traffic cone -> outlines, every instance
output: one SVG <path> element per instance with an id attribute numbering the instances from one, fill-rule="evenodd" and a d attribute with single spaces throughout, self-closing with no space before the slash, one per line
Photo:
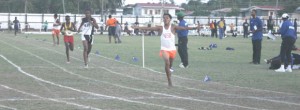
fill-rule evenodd
<path id="1" fill-rule="evenodd" d="M 120 60 L 120 56 L 118 55 L 116 55 L 115 58 L 115 60 L 119 61 Z"/>

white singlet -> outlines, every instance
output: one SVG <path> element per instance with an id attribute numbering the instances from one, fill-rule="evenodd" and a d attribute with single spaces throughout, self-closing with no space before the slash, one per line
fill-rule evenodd
<path id="1" fill-rule="evenodd" d="M 60 30 L 60 26 L 59 25 L 55 26 L 53 25 L 53 29 Z M 60 20 L 57 18 L 58 19 L 54 19 L 54 23 L 53 24 L 59 24 L 56 22 Z"/>
<path id="2" fill-rule="evenodd" d="M 169 28 L 166 30 L 163 24 L 163 29 L 161 37 L 161 50 L 171 51 L 172 50 L 176 50 L 175 43 L 175 35 L 173 34 L 171 29 L 172 25 L 170 24 Z"/>

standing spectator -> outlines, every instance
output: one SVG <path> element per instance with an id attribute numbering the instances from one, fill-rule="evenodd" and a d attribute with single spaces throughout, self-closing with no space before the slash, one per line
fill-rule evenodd
<path id="1" fill-rule="evenodd" d="M 213 20 L 210 24 L 211 36 L 212 37 L 214 37 L 214 30 L 215 28 Z"/>
<path id="2" fill-rule="evenodd" d="M 294 28 L 297 35 L 297 19 L 295 19 L 294 22 Z"/>
<path id="3" fill-rule="evenodd" d="M 250 30 L 252 33 L 252 39 L 253 51 L 253 55 L 252 62 L 249 63 L 256 64 L 260 64 L 261 52 L 262 44 L 262 40 L 263 34 L 262 32 L 263 28 L 261 19 L 256 16 L 257 11 L 256 10 L 252 10 L 251 14 L 252 18 L 250 20 Z"/>
<path id="4" fill-rule="evenodd" d="M 54 16 L 54 20 L 52 33 L 53 41 L 53 46 L 57 45 L 55 44 L 59 45 L 59 40 L 60 30 L 60 26 L 61 24 L 59 18 L 58 20 L 58 16 L 55 12 Z M 57 39 L 57 43 L 55 43 L 55 36 Z"/>
<path id="5" fill-rule="evenodd" d="M 228 37 L 226 35 L 227 32 L 226 31 L 226 24 L 225 19 L 223 19 L 224 25 L 224 38 Z"/>
<path id="6" fill-rule="evenodd" d="M 218 25 L 215 19 L 214 21 L 214 25 L 215 29 L 213 31 L 216 38 L 218 38 Z"/>
<path id="7" fill-rule="evenodd" d="M 104 23 L 102 18 L 99 23 L 100 27 L 100 35 L 103 35 L 104 27 Z"/>
<path id="8" fill-rule="evenodd" d="M 219 32 L 219 39 L 223 39 L 224 35 L 224 29 L 225 31 L 224 26 L 225 28 L 224 18 L 220 18 L 222 19 L 218 22 Z"/>
<path id="9" fill-rule="evenodd" d="M 113 36 L 114 38 L 115 34 L 115 30 L 116 20 L 114 17 L 113 19 L 111 15 L 108 16 L 109 18 L 106 23 L 106 26 L 105 30 L 106 30 L 108 26 L 109 28 L 108 29 L 109 43 L 111 43 L 111 36 Z"/>
<path id="10" fill-rule="evenodd" d="M 289 18 L 288 14 L 284 13 L 282 16 L 282 18 L 283 22 L 281 27 L 278 33 L 282 34 L 281 35 L 282 41 L 281 45 L 280 54 L 281 60 L 280 58 L 281 65 L 279 69 L 275 70 L 277 72 L 292 72 L 291 64 L 292 66 L 291 52 L 296 40 L 296 33 L 294 28 L 292 22 L 287 19 Z M 287 59 L 288 66 L 286 70 L 284 67 L 285 59 Z"/>
<path id="11" fill-rule="evenodd" d="M 123 25 L 125 25 L 124 29 L 124 33 L 125 32 L 129 35 L 131 35 L 131 31 L 130 31 L 128 26 L 128 22 L 127 22 Z"/>
<path id="12" fill-rule="evenodd" d="M 115 36 L 114 37 L 116 42 L 114 43 L 121 43 L 121 39 L 120 39 L 122 31 L 122 29 L 121 25 L 117 20 L 116 23 L 116 27 Z"/>
<path id="13" fill-rule="evenodd" d="M 47 32 L 48 23 L 47 20 L 46 20 L 43 25 L 43 28 L 44 32 Z"/>
<path id="14" fill-rule="evenodd" d="M 245 19 L 245 22 L 243 24 L 243 33 L 244 31 L 243 36 L 244 38 L 248 38 L 248 32 L 249 34 L 248 30 L 249 24 L 247 21 L 247 19 Z"/>
<path id="15" fill-rule="evenodd" d="M 199 36 L 201 35 L 200 32 L 201 29 L 199 29 L 201 28 L 197 29 L 197 32 Z M 199 21 L 197 21 L 197 27 L 200 27 L 201 25 Z"/>
<path id="16" fill-rule="evenodd" d="M 17 36 L 17 33 L 20 27 L 20 24 L 19 19 L 18 21 L 16 16 L 15 19 L 13 22 L 14 26 L 15 36 Z"/>
<path id="17" fill-rule="evenodd" d="M 179 66 L 181 68 L 188 68 L 189 63 L 188 62 L 188 54 L 187 50 L 188 36 L 188 30 L 177 30 L 178 40 L 178 52 L 181 59 L 181 62 Z M 177 18 L 179 21 L 179 25 L 177 26 L 184 27 L 188 27 L 187 22 L 183 19 L 184 17 L 184 13 L 180 12 L 177 14 Z"/>
<path id="18" fill-rule="evenodd" d="M 139 35 L 139 29 L 134 29 L 134 31 L 135 35 Z M 138 27 L 139 25 L 139 23 L 137 19 L 136 22 L 133 24 Z"/>
<path id="19" fill-rule="evenodd" d="M 229 26 L 230 28 L 230 32 L 231 32 L 233 37 L 236 37 L 234 33 L 234 29 L 235 27 L 233 23 L 232 22 Z"/>
<path id="20" fill-rule="evenodd" d="M 271 15 L 270 17 L 269 15 L 269 19 L 267 21 L 267 29 L 269 33 L 272 33 L 274 29 L 274 22 Z"/>

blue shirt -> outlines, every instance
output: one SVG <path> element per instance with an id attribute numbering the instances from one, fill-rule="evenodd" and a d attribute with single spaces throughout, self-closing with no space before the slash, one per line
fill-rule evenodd
<path id="1" fill-rule="evenodd" d="M 263 31 L 263 27 L 261 19 L 260 20 L 257 16 L 256 18 L 251 18 L 250 21 L 250 29 L 251 31 L 258 30 L 260 30 L 255 32 L 254 32 L 252 36 L 252 40 L 261 40 L 263 36 L 262 29 Z"/>
<path id="2" fill-rule="evenodd" d="M 188 35 L 188 30 L 178 30 L 176 31 L 178 35 L 178 37 L 187 37 Z M 180 20 L 179 25 L 177 26 L 186 27 L 188 26 L 185 20 Z"/>
<path id="3" fill-rule="evenodd" d="M 279 33 L 280 33 L 282 38 L 291 37 L 295 39 L 296 39 L 296 35 L 297 37 L 295 30 L 295 29 L 292 23 L 290 22 L 292 21 L 286 20 L 282 23 L 281 29 L 280 27 Z"/>

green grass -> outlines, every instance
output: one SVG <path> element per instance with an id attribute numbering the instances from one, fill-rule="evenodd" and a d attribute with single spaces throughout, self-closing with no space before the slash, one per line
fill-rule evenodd
<path id="1" fill-rule="evenodd" d="M 145 67 L 164 73 L 161 74 L 142 68 L 142 37 L 138 36 L 128 36 L 122 37 L 122 44 L 109 44 L 107 35 L 96 35 L 91 56 L 90 69 L 87 70 L 83 69 L 82 52 L 82 44 L 79 35 L 75 35 L 75 50 L 71 54 L 71 64 L 67 64 L 61 37 L 61 45 L 53 47 L 51 35 L 44 35 L 22 34 L 16 37 L 11 34 L 1 33 L 0 53 L 19 66 L 25 71 L 39 77 L 56 83 L 96 93 L 125 98 L 146 97 L 161 97 L 164 95 L 158 94 L 151 94 L 145 91 L 176 95 L 182 97 L 233 104 L 241 106 L 254 107 L 261 109 L 297 109 L 300 105 L 287 104 L 270 102 L 259 103 L 253 99 L 241 98 L 232 98 L 223 95 L 228 94 L 237 95 L 241 97 L 255 97 L 269 99 L 291 103 L 299 103 L 300 87 L 300 74 L 299 70 L 295 70 L 291 73 L 277 73 L 267 68 L 270 66 L 264 63 L 263 59 L 271 58 L 278 55 L 281 39 L 274 41 L 264 39 L 262 45 L 261 65 L 255 65 L 249 64 L 252 58 L 252 46 L 250 38 L 246 39 L 239 37 L 235 38 L 229 37 L 222 40 L 215 38 L 207 37 L 189 36 L 188 46 L 189 60 L 190 66 L 186 69 L 182 69 L 178 67 L 180 61 L 178 53 L 173 64 L 174 71 L 172 79 L 176 87 L 170 88 L 166 88 L 166 78 L 164 72 L 164 61 L 159 57 L 160 41 L 159 37 L 153 37 L 145 36 Z M 96 97 L 90 94 L 84 94 L 35 80 L 23 74 L 5 60 L 0 57 L 0 84 L 5 85 L 45 97 L 56 98 L 79 98 L 75 100 L 65 100 L 101 108 L 102 109 L 124 109 L 128 110 L 137 109 L 167 109 L 162 107 L 125 102 L 119 100 L 109 99 L 100 99 L 104 97 Z M 201 106 L 204 109 L 244 109 L 246 108 L 225 107 L 222 105 L 201 103 L 196 101 L 177 99 L 149 99 L 131 99 L 137 101 L 187 109 L 196 109 Z M 50 109 L 76 109 L 76 106 L 62 104 L 44 100 L 41 102 L 32 100 L 30 101 L 18 101 L 14 102 L 6 101 L 0 101 L 0 105 L 6 105 L 21 109 L 49 109 L 45 107 L 54 106 Z M 0 87 L 0 99 L 23 98 L 34 98 L 34 97 L 7 90 Z M 216 43 L 218 47 L 211 50 L 198 50 L 199 47 L 207 47 L 212 43 Z M 210 76 L 212 81 L 207 83 L 201 82 L 206 75 Z M 112 85 L 115 84 L 142 90 L 138 91 Z M 121 57 L 121 62 L 113 61 L 116 54 Z M 139 58 L 138 62 L 131 61 L 133 56 Z M 228 51 L 225 47 L 231 47 L 235 49 L 234 51 Z M 206 93 L 205 90 L 225 94 Z M 85 79 L 76 75 L 81 75 L 91 79 Z M 100 56 L 93 53 L 100 51 Z M 76 74 L 70 76 L 70 72 Z M 190 88 L 195 88 L 198 90 L 188 89 Z M 101 98 L 99 99 L 88 99 L 90 98 Z M 280 97 L 278 100 L 274 97 Z M 80 99 L 83 97 L 87 99 Z"/>

